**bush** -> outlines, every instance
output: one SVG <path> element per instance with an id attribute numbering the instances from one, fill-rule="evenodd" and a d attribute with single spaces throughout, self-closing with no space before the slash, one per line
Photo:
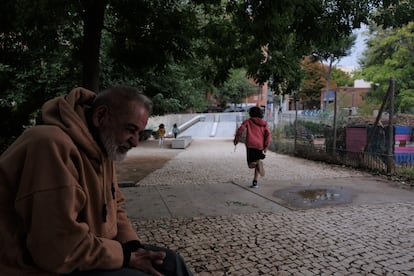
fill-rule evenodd
<path id="1" fill-rule="evenodd" d="M 411 186 L 414 186 L 414 168 L 401 168 L 397 170 L 397 176 L 403 179 L 411 184 Z"/>

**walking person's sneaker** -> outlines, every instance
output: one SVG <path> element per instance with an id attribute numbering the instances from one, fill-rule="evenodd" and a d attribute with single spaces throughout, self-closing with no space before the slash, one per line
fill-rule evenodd
<path id="1" fill-rule="evenodd" d="M 257 164 L 256 166 L 258 171 L 261 176 L 264 176 L 265 174 L 263 163 L 260 159 L 259 161 L 258 159 Z"/>
<path id="2" fill-rule="evenodd" d="M 252 188 L 258 188 L 258 185 L 257 180 L 253 180 L 251 187 Z"/>

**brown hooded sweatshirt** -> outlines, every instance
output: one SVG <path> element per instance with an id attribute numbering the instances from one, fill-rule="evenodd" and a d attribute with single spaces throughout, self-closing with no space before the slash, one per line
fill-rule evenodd
<path id="1" fill-rule="evenodd" d="M 95 96 L 93 92 L 77 87 L 66 96 L 58 97 L 45 103 L 42 110 L 44 125 L 35 126 L 25 131 L 0 157 L 0 275 L 52 275 L 68 273 L 74 270 L 115 269 L 122 267 L 124 258 L 121 244 L 138 238 L 123 208 L 124 199 L 117 184 L 113 162 L 107 159 L 94 139 L 88 129 L 85 117 L 85 109 Z"/>

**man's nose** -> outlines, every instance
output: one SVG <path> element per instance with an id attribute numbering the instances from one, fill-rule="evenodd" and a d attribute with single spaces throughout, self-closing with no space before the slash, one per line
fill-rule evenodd
<path id="1" fill-rule="evenodd" d="M 136 135 L 132 135 L 129 140 L 128 140 L 132 148 L 133 147 L 137 147 L 138 143 L 139 145 L 139 140 L 140 136 L 138 132 Z"/>

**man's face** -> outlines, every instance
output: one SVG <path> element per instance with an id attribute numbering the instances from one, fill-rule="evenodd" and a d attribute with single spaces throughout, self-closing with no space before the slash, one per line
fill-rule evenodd
<path id="1" fill-rule="evenodd" d="M 106 116 L 107 116 L 99 128 L 100 134 L 100 138 L 104 148 L 108 154 L 108 158 L 115 161 L 121 161 L 125 158 L 127 153 L 132 147 L 138 146 L 140 134 L 144 129 L 147 123 L 149 115 L 148 112 L 143 105 L 134 102 L 129 104 L 125 109 L 118 112 L 112 111 L 107 112 Z"/>

